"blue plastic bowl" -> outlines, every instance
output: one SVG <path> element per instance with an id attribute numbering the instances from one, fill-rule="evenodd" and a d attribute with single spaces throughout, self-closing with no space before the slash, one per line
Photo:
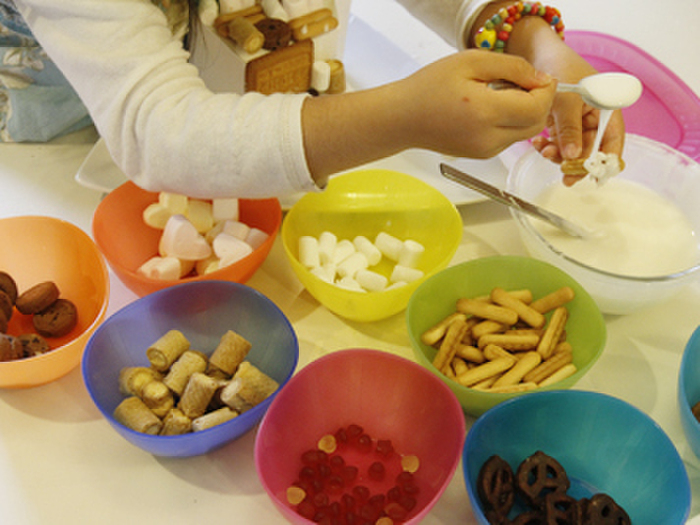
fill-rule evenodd
<path id="1" fill-rule="evenodd" d="M 700 424 L 692 413 L 692 408 L 700 399 L 700 326 L 694 332 L 686 345 L 680 367 L 678 389 L 678 402 L 683 429 L 687 440 L 695 455 L 700 459 Z"/>
<path id="2" fill-rule="evenodd" d="M 589 497 L 596 492 L 605 492 L 626 510 L 635 525 L 678 525 L 684 523 L 689 516 L 691 497 L 689 480 L 682 461 L 670 439 L 652 419 L 636 408 L 616 398 L 598 393 L 568 390 L 535 393 L 508 400 L 488 411 L 475 422 L 466 438 L 463 453 L 463 474 L 474 513 L 480 525 L 488 525 L 477 491 L 477 476 L 484 462 L 492 455 L 497 454 L 509 463 L 514 470 L 527 457 L 540 450 L 558 460 L 567 472 L 572 484 L 568 494 L 575 498 Z"/>
<path id="3" fill-rule="evenodd" d="M 137 432 L 125 427 L 113 418 L 113 411 L 124 397 L 118 390 L 118 372 L 125 366 L 149 366 L 146 354 L 147 347 L 170 329 L 178 329 L 187 337 L 193 348 L 211 354 L 226 330 L 234 330 L 252 343 L 247 359 L 279 383 L 281 389 L 292 376 L 298 362 L 298 341 L 291 324 L 275 304 L 263 295 L 246 285 L 225 281 L 200 281 L 170 287 L 143 297 L 128 305 L 108 318 L 88 341 L 82 363 L 83 378 L 92 400 L 113 428 L 129 442 L 156 456 L 185 457 L 205 454 L 244 435 L 259 422 L 276 394 L 250 410 L 227 422 L 203 431 L 177 436 L 155 436 Z"/>

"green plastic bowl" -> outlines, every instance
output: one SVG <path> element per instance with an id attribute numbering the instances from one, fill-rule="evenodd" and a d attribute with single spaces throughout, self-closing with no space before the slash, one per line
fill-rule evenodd
<path id="1" fill-rule="evenodd" d="M 310 294 L 332 312 L 349 320 L 363 322 L 377 321 L 399 313 L 405 309 L 412 293 L 426 279 L 450 263 L 462 239 L 463 226 L 460 215 L 453 204 L 438 190 L 416 178 L 402 173 L 388 170 L 369 169 L 352 172 L 334 177 L 323 192 L 306 194 L 290 209 L 282 225 L 281 236 L 287 257 L 295 273 Z M 425 273 L 421 279 L 391 290 L 367 293 L 345 290 L 318 278 L 298 261 L 298 239 L 304 235 L 318 237 L 323 231 L 330 231 L 340 239 L 352 240 L 356 235 L 363 235 L 372 240 L 382 231 L 404 240 L 411 239 L 426 247 L 417 267 Z M 385 259 L 372 269 L 389 277 L 393 265 Z"/>
<path id="2" fill-rule="evenodd" d="M 444 380 L 458 398 L 465 412 L 476 417 L 498 404 L 513 397 L 539 391 L 570 388 L 588 371 L 601 355 L 606 342 L 606 326 L 602 315 L 594 300 L 572 277 L 550 264 L 531 258 L 515 256 L 496 256 L 473 260 L 445 269 L 424 282 L 414 293 L 409 302 L 406 314 L 409 338 L 417 361 Z M 460 297 L 473 297 L 488 294 L 496 286 L 509 290 L 529 288 L 536 299 L 564 286 L 570 286 L 575 292 L 575 299 L 566 305 L 570 314 L 566 327 L 567 340 L 573 347 L 574 363 L 578 369 L 575 374 L 553 385 L 521 393 L 489 393 L 465 387 L 446 377 L 431 364 L 437 350 L 421 342 L 421 334 L 455 311 L 455 304 Z"/>

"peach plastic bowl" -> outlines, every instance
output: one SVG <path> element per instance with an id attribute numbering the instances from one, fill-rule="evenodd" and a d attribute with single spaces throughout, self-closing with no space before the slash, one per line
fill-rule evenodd
<path id="1" fill-rule="evenodd" d="M 142 216 L 143 210 L 150 204 L 157 201 L 159 194 L 143 190 L 131 182 L 127 182 L 111 192 L 101 201 L 94 214 L 92 227 L 94 239 L 114 272 L 123 283 L 137 295 L 142 296 L 173 285 L 188 282 L 207 280 L 222 280 L 243 283 L 250 279 L 264 261 L 269 253 L 282 221 L 281 207 L 277 199 L 240 199 L 240 215 L 242 221 L 269 234 L 268 239 L 252 253 L 239 262 L 203 276 L 188 277 L 175 281 L 165 281 L 148 278 L 137 273 L 137 269 L 148 259 L 157 254 L 158 243 L 162 232 L 146 225 Z"/>
<path id="2" fill-rule="evenodd" d="M 322 436 L 353 423 L 360 425 L 373 438 L 391 440 L 395 450 L 403 455 L 416 454 L 421 464 L 415 475 L 420 491 L 417 504 L 404 524 L 415 524 L 421 521 L 435 504 L 450 482 L 458 464 L 465 435 L 465 418 L 456 397 L 437 377 L 413 362 L 386 352 L 367 349 L 347 349 L 337 351 L 315 360 L 296 373 L 271 404 L 258 430 L 255 447 L 255 463 L 260 480 L 278 510 L 292 523 L 301 525 L 313 523 L 298 514 L 286 500 L 286 490 L 297 478 L 303 452 L 314 447 Z M 360 471 L 357 482 L 366 482 L 366 473 Z"/>
<path id="3" fill-rule="evenodd" d="M 0 253 L 0 269 L 11 275 L 17 283 L 20 293 L 34 285 L 44 281 L 55 281 L 62 296 L 75 303 L 78 311 L 78 324 L 70 333 L 63 337 L 47 340 L 52 348 L 51 352 L 31 358 L 0 363 L 0 388 L 25 388 L 45 384 L 64 376 L 79 364 L 88 339 L 105 317 L 109 299 L 110 282 L 107 267 L 97 247 L 87 234 L 73 224 L 55 218 L 39 216 L 20 216 L 0 220 L 0 235 L 4 248 Z M 34 332 L 31 316 L 22 315 L 15 310 L 9 324 L 8 333 L 12 335 Z"/>

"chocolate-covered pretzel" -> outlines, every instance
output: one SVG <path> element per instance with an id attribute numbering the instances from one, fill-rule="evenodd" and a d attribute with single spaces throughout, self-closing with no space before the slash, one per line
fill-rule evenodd
<path id="1" fill-rule="evenodd" d="M 509 464 L 498 455 L 493 455 L 485 462 L 480 471 L 477 482 L 477 488 L 479 496 L 489 515 L 490 513 L 489 521 L 493 524 L 503 522 L 513 506 L 515 494 L 514 474 L 512 469 Z"/>
<path id="2" fill-rule="evenodd" d="M 624 509 L 616 503 L 612 497 L 606 494 L 600 493 L 594 495 L 585 503 L 583 511 L 583 517 L 585 525 L 630 525 L 631 521 L 628 515 Z"/>
<path id="3" fill-rule="evenodd" d="M 510 522 L 510 525 L 547 525 L 546 517 L 542 511 L 538 510 L 529 510 L 531 511 L 522 512 Z"/>
<path id="4" fill-rule="evenodd" d="M 570 482 L 564 469 L 559 462 L 541 451 L 537 451 L 521 463 L 517 470 L 516 477 L 516 487 L 523 498 L 536 508 L 542 508 L 545 496 L 550 493 L 566 493 L 570 486 Z"/>
<path id="5" fill-rule="evenodd" d="M 583 525 L 582 514 L 582 510 L 578 500 L 564 493 L 556 492 L 552 492 L 545 495 L 543 506 L 543 512 L 546 519 L 545 521 L 546 525 Z"/>

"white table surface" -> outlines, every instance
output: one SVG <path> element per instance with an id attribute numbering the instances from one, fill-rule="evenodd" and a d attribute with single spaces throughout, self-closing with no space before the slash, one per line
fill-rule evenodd
<path id="1" fill-rule="evenodd" d="M 211 454 L 189 459 L 158 459 L 127 443 L 113 431 L 90 402 L 78 368 L 57 382 L 31 390 L 0 390 L 0 523 L 12 525 L 162 523 L 174 524 L 227 523 L 285 523 L 266 496 L 256 476 L 253 460 L 255 431 Z M 700 321 L 700 286 L 693 284 L 667 303 L 623 317 L 607 317 L 608 342 L 603 356 L 575 388 L 603 392 L 624 399 L 653 417 L 671 438 L 686 465 L 694 497 L 691 516 L 700 515 L 700 463 L 685 441 L 676 407 L 677 374 L 684 345 Z M 90 232 L 91 216 L 102 195 L 75 183 L 74 176 L 96 137 L 88 131 L 50 145 L 0 145 L 0 217 L 42 213 L 63 218 Z M 655 56 L 682 78 L 696 93 L 700 93 L 700 67 L 689 58 L 700 45 L 700 8 L 695 0 L 671 0 L 663 5 L 652 1 L 620 2 L 558 0 L 568 28 L 603 31 L 625 38 Z M 362 324 L 347 322 L 328 312 L 303 290 L 287 263 L 278 240 L 265 264 L 248 283 L 278 304 L 294 325 L 300 344 L 300 367 L 321 355 L 350 346 L 377 348 L 412 359 L 402 313 L 378 323 Z M 453 263 L 491 254 L 525 254 L 508 212 L 495 203 L 481 202 L 459 206 L 464 222 L 464 237 Z M 459 467 L 445 493 L 423 524 L 475 524 Z M 376 15 L 377 11 L 387 14 L 394 9 L 390 0 L 355 0 L 355 12 L 377 27 L 394 18 Z M 427 37 L 414 39 L 401 34 L 392 36 L 422 61 L 443 51 Z M 108 315 L 137 298 L 112 275 L 112 290 Z"/>

